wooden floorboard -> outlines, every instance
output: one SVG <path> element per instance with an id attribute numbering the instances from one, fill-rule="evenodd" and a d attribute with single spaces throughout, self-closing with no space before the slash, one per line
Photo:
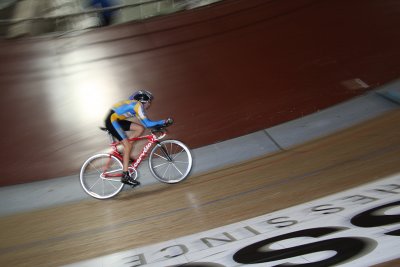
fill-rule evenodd
<path id="1" fill-rule="evenodd" d="M 392 175 L 400 172 L 400 112 L 396 111 L 341 132 L 276 154 L 258 158 L 254 160 L 198 176 L 191 177 L 181 184 L 173 185 L 158 184 L 124 192 L 112 200 L 103 201 L 92 199 L 76 203 L 0 218 L 1 237 L 0 242 L 0 266 L 57 266 L 172 239 L 255 217 L 335 193 Z M 399 263 L 395 261 L 389 264 Z"/>

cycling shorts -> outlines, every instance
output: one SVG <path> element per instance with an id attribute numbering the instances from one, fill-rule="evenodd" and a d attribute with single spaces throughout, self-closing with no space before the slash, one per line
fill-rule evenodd
<path id="1" fill-rule="evenodd" d="M 118 140 L 120 141 L 127 138 L 125 131 L 129 131 L 130 127 L 130 126 L 132 122 L 127 120 L 112 120 L 112 117 L 115 112 L 116 111 L 111 110 L 109 114 L 107 116 L 105 120 L 105 126 L 110 133 Z"/>

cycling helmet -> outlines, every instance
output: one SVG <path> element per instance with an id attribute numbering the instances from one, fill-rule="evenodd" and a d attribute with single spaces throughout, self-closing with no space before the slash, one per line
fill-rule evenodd
<path id="1" fill-rule="evenodd" d="M 145 90 L 140 90 L 136 92 L 129 97 L 130 100 L 135 100 L 140 102 L 143 103 L 151 102 L 153 100 L 153 96 L 149 91 Z"/>

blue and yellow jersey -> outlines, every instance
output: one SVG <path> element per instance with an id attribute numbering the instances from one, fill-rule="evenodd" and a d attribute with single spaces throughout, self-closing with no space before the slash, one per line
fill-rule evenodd
<path id="1" fill-rule="evenodd" d="M 156 121 L 152 121 L 148 119 L 146 115 L 145 110 L 142 103 L 138 101 L 134 100 L 125 100 L 117 103 L 112 106 L 112 110 L 115 112 L 111 117 L 111 121 L 112 123 L 118 120 L 124 120 L 136 116 L 142 124 L 147 128 L 163 125 L 165 121 L 164 120 Z"/>

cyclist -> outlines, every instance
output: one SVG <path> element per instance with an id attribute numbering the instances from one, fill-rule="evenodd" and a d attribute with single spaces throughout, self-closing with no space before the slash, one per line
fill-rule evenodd
<path id="1" fill-rule="evenodd" d="M 165 120 L 153 121 L 147 118 L 146 111 L 150 106 L 154 96 L 148 91 L 144 90 L 140 90 L 132 94 L 128 100 L 121 101 L 113 105 L 110 112 L 105 120 L 105 126 L 112 135 L 122 143 L 124 151 L 123 152 L 123 174 L 121 180 L 122 183 L 129 184 L 133 186 L 141 184 L 129 175 L 128 168 L 131 150 L 132 152 L 133 143 L 128 141 L 128 137 L 125 131 L 131 131 L 130 138 L 138 137 L 143 134 L 144 128 L 160 127 L 172 124 L 173 120 L 169 118 Z M 142 125 L 126 120 L 134 117 L 138 118 Z"/>

